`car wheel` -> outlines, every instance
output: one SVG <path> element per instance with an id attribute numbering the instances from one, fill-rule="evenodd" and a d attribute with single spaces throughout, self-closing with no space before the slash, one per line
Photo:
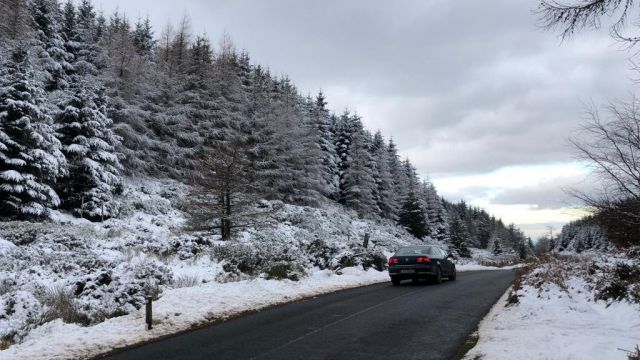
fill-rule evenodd
<path id="1" fill-rule="evenodd" d="M 392 278 L 391 281 L 394 286 L 396 286 L 400 285 L 401 281 L 401 279 L 397 278 Z"/>
<path id="2" fill-rule="evenodd" d="M 442 282 L 442 275 L 441 270 L 439 267 L 436 271 L 436 273 L 433 278 L 432 281 L 433 284 L 441 284 Z"/>
<path id="3" fill-rule="evenodd" d="M 457 273 L 455 268 L 454 266 L 452 274 L 449 278 L 450 281 L 455 281 L 457 276 Z"/>

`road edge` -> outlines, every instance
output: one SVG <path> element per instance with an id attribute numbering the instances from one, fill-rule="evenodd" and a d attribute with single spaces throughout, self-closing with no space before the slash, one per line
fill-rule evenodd
<path id="1" fill-rule="evenodd" d="M 481 331 L 482 325 L 491 318 L 496 315 L 500 306 L 506 306 L 508 297 L 511 291 L 512 291 L 513 285 L 510 285 L 491 308 L 478 324 L 476 330 L 470 334 L 465 341 L 466 345 L 475 334 L 474 346 L 465 349 L 462 347 L 454 359 L 457 360 L 477 360 L 482 359 L 483 354 L 479 354 L 473 359 L 466 357 L 477 345 L 480 341 L 482 336 Z"/>
<path id="2" fill-rule="evenodd" d="M 170 338 L 179 336 L 193 332 L 204 328 L 222 323 L 245 316 L 272 309 L 278 307 L 326 295 L 384 283 L 389 281 L 386 279 L 365 284 L 361 284 L 350 287 L 341 288 L 331 291 L 305 296 L 271 304 L 257 309 L 251 309 L 238 312 L 224 317 L 211 320 L 205 320 L 199 323 L 194 323 L 190 328 L 160 336 L 125 346 L 116 348 L 103 353 L 86 357 L 83 359 L 90 360 L 98 360 L 147 345 L 162 341 Z"/>

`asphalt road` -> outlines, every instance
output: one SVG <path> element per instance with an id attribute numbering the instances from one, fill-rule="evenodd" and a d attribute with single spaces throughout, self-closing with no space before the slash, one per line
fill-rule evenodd
<path id="1" fill-rule="evenodd" d="M 479 271 L 459 273 L 456 281 L 435 285 L 404 283 L 398 288 L 386 283 L 343 291 L 277 307 L 129 350 L 113 356 L 108 359 L 327 359 L 450 359 L 454 357 L 462 343 L 514 279 L 512 271 Z"/>

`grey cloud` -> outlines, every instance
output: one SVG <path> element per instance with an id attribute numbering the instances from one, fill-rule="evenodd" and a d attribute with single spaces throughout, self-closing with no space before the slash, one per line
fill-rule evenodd
<path id="1" fill-rule="evenodd" d="M 531 205 L 533 210 L 551 209 L 554 210 L 581 206 L 581 202 L 570 193 L 575 190 L 588 191 L 596 186 L 588 178 L 578 177 L 561 177 L 548 182 L 542 183 L 532 187 L 504 190 L 490 200 L 492 204 L 509 205 Z"/>

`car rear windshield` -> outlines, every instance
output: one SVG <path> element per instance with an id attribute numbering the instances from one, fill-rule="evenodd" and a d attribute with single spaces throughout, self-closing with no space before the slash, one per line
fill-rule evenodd
<path id="1" fill-rule="evenodd" d="M 395 255 L 401 256 L 424 255 L 435 255 L 437 250 L 433 247 L 416 246 L 414 247 L 404 247 L 399 249 Z"/>

